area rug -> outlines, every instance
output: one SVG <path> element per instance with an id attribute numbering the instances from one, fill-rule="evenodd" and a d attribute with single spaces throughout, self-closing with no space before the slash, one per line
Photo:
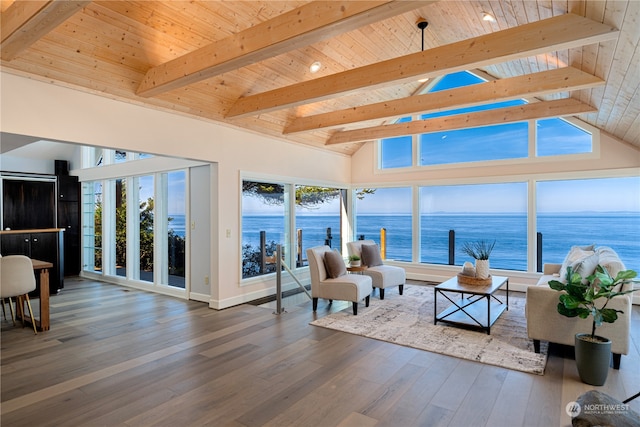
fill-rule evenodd
<path id="1" fill-rule="evenodd" d="M 353 316 L 351 307 L 339 312 L 331 314 L 311 322 L 312 325 L 345 332 L 455 357 L 543 376 L 546 363 L 548 347 L 547 343 L 541 342 L 541 350 L 539 354 L 534 353 L 532 341 L 527 338 L 524 310 L 525 299 L 510 294 L 508 310 L 504 311 L 491 328 L 491 336 L 482 331 L 465 329 L 440 322 L 435 326 L 433 308 L 434 290 L 432 286 L 405 285 L 404 295 L 400 296 L 395 289 L 387 290 L 384 300 L 380 301 L 376 294 L 372 298 L 368 308 L 361 304 L 358 308 L 358 316 Z M 446 307 L 446 299 L 438 296 L 438 312 Z"/>

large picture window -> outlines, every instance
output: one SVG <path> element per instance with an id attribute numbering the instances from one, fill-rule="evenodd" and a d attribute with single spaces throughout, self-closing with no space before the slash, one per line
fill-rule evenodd
<path id="1" fill-rule="evenodd" d="M 527 270 L 527 183 L 501 183 L 499 184 L 484 184 L 420 187 L 421 261 L 426 263 L 462 265 L 465 261 L 474 261 L 461 251 L 463 243 L 481 240 L 497 241 L 491 256 L 491 267 L 512 270 Z M 449 254 L 450 244 L 453 248 L 454 259 L 450 261 Z"/>
<path id="2" fill-rule="evenodd" d="M 551 118 L 553 119 L 538 120 L 536 127 L 536 146 L 537 156 L 544 156 L 573 154 L 588 153 L 592 152 L 592 134 L 561 118 Z"/>
<path id="3" fill-rule="evenodd" d="M 344 201 L 344 191 L 339 189 L 313 186 L 306 186 L 296 185 L 295 189 L 296 199 L 296 214 L 295 218 L 296 230 L 296 266 L 300 267 L 308 264 L 306 257 L 306 250 L 314 246 L 327 245 L 333 248 L 341 249 L 341 217 Z"/>
<path id="4" fill-rule="evenodd" d="M 506 116 L 503 124 L 479 124 L 474 127 L 438 131 L 415 135 L 397 136 L 379 140 L 379 169 L 390 169 L 404 167 L 424 167 L 449 164 L 517 159 L 525 159 L 536 156 L 551 156 L 586 153 L 593 153 L 593 137 L 592 133 L 577 125 L 577 121 L 559 118 L 544 119 L 510 123 Z M 405 117 L 398 122 L 417 120 L 431 120 L 492 109 L 499 116 L 504 108 L 527 104 L 527 100 L 519 99 L 502 101 L 432 112 L 414 117 Z M 479 84 L 486 80 L 466 71 L 451 74 L 435 80 L 428 93 L 442 92 L 445 97 L 448 90 Z M 441 123 L 436 122 L 432 127 L 436 131 Z"/>
<path id="5" fill-rule="evenodd" d="M 361 194 L 356 199 L 356 224 L 355 235 L 356 239 L 371 239 L 381 246 L 381 250 L 385 252 L 386 259 L 405 261 L 411 261 L 413 236 L 412 227 L 412 190 L 409 186 L 399 188 L 384 188 L 370 189 L 364 192 L 356 190 L 356 194 Z M 382 240 L 384 234 L 384 245 Z"/>
<path id="6" fill-rule="evenodd" d="M 623 178 L 587 179 L 537 182 L 537 230 L 542 240 L 542 263 L 561 263 L 572 245 L 585 245 L 608 246 L 616 251 L 627 268 L 640 272 L 640 177 L 627 177 Z"/>
<path id="7" fill-rule="evenodd" d="M 243 181 L 242 196 L 242 277 L 247 278 L 275 272 L 275 262 L 274 258 L 277 244 L 285 245 L 287 234 L 287 223 L 285 189 L 285 184 L 251 181 Z"/>

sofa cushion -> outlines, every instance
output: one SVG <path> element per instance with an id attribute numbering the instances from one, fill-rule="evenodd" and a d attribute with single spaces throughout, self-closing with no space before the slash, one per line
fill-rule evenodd
<path id="1" fill-rule="evenodd" d="M 383 262 L 381 257 L 380 250 L 377 244 L 372 245 L 362 245 L 361 250 L 362 258 L 362 262 L 367 266 L 372 267 L 376 266 L 383 265 Z"/>
<path id="2" fill-rule="evenodd" d="M 330 251 L 325 252 L 324 257 L 324 262 L 328 277 L 331 278 L 337 278 L 347 274 L 346 266 L 341 254 L 335 249 Z"/>
<path id="3" fill-rule="evenodd" d="M 572 246 L 570 249 L 563 262 L 561 268 L 559 272 L 559 280 L 566 284 L 567 268 L 584 259 L 595 254 L 592 246 Z"/>

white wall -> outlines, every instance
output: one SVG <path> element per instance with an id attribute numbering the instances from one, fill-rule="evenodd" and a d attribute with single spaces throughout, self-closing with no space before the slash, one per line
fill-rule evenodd
<path id="1" fill-rule="evenodd" d="M 268 294 L 267 290 L 274 282 L 268 281 L 241 286 L 240 257 L 240 214 L 241 172 L 298 178 L 342 186 L 348 185 L 351 174 L 351 160 L 348 156 L 308 147 L 193 118 L 169 113 L 78 91 L 1 72 L 2 87 L 0 104 L 2 115 L 0 131 L 62 141 L 199 160 L 217 163 L 217 188 L 210 189 L 215 196 L 211 203 L 219 208 L 212 215 L 213 221 L 210 235 L 212 246 L 210 262 L 212 266 L 223 266 L 211 280 L 211 307 L 222 308 Z M 218 237 L 217 230 L 231 230 L 231 238 Z"/>
<path id="2" fill-rule="evenodd" d="M 212 209 L 211 186 L 217 182 L 217 164 L 191 168 L 189 180 L 190 186 L 189 202 L 190 207 L 189 212 L 191 223 L 195 226 L 192 228 L 190 223 L 185 225 L 190 231 L 189 241 L 190 245 L 190 274 L 191 284 L 190 299 L 209 301 L 211 294 L 211 276 L 216 277 L 212 272 L 217 272 L 217 264 L 211 264 L 217 260 L 217 254 L 212 257 L 211 249 L 213 245 L 210 237 L 212 234 L 211 227 L 217 216 L 217 209 Z"/>

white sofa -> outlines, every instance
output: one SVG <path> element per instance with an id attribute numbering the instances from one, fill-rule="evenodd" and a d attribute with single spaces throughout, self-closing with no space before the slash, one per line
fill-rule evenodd
<path id="1" fill-rule="evenodd" d="M 559 300 L 559 292 L 550 288 L 547 283 L 552 280 L 561 280 L 561 274 L 565 274 L 566 266 L 571 264 L 571 260 L 566 259 L 562 264 L 545 264 L 542 275 L 536 285 L 527 288 L 525 313 L 527 322 L 528 337 L 533 340 L 535 352 L 540 352 L 540 341 L 545 341 L 573 346 L 575 333 L 591 333 L 592 318 L 582 319 L 577 317 L 571 318 L 561 315 L 556 311 Z M 596 334 L 612 340 L 613 365 L 615 369 L 619 369 L 622 354 L 628 354 L 629 348 L 629 336 L 631 324 L 631 294 L 613 297 L 606 307 L 622 311 L 614 323 L 604 323 L 596 329 Z M 591 270 L 594 262 L 605 267 L 614 278 L 619 271 L 626 269 L 618 255 L 609 247 L 599 247 L 591 252 L 592 263 L 586 269 Z M 631 289 L 632 283 L 623 284 L 623 290 Z M 586 278 L 590 273 L 583 271 L 581 275 Z"/>

